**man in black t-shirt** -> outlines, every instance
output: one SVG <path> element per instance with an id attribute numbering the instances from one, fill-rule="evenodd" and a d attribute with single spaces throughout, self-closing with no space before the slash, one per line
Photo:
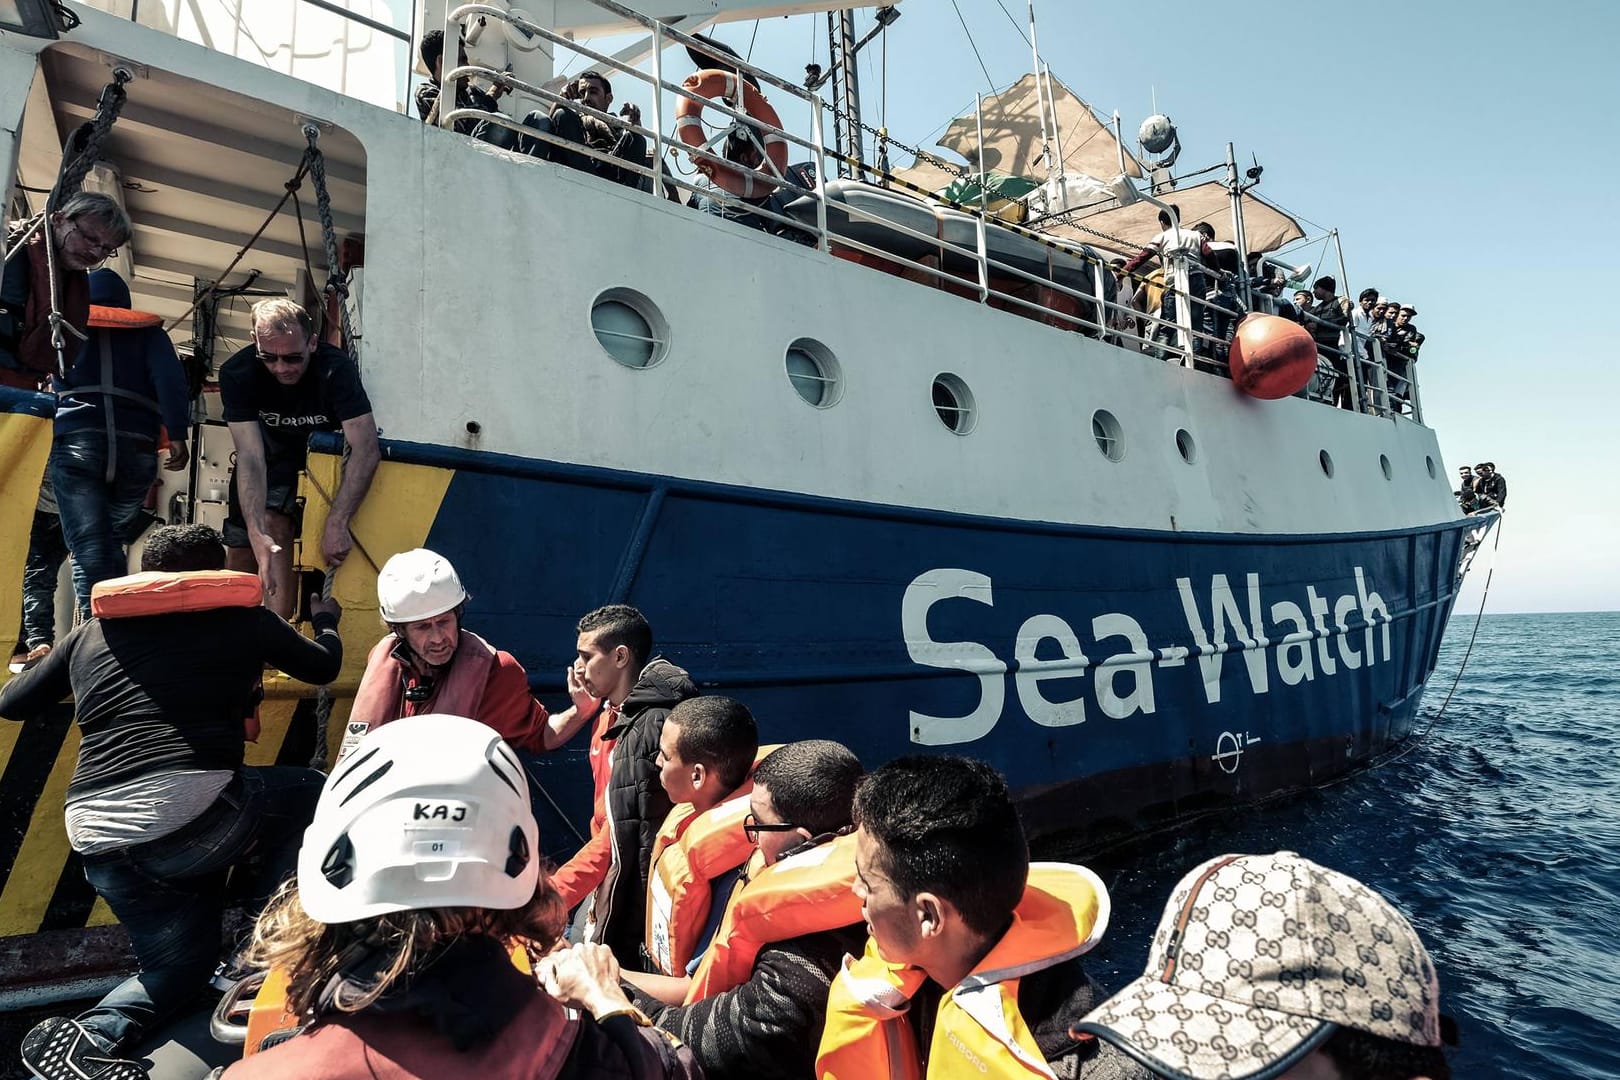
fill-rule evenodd
<path id="1" fill-rule="evenodd" d="M 342 430 L 351 452 L 328 514 L 320 548 L 329 565 L 340 564 L 352 547 L 349 522 L 367 493 L 380 456 L 376 425 L 357 368 L 343 351 L 315 340 L 311 317 L 297 304 L 278 298 L 257 303 L 253 310 L 254 344 L 238 352 L 220 368 L 219 381 L 223 409 L 237 452 L 230 492 L 230 508 L 224 531 L 230 569 L 259 573 L 265 583 L 266 605 L 284 617 L 290 616 L 297 600 L 292 577 L 291 544 L 294 537 L 298 475 L 304 469 L 310 433 Z"/>

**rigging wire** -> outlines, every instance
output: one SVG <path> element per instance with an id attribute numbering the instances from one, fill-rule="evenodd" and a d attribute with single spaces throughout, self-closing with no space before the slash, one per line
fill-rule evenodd
<path id="1" fill-rule="evenodd" d="M 747 52 L 745 56 L 746 61 L 751 62 L 752 54 L 760 24 L 760 20 L 755 20 L 753 30 Z"/>
<path id="2" fill-rule="evenodd" d="M 969 44 L 985 77 L 987 85 L 993 94 L 995 87 L 991 77 L 962 14 L 956 0 L 950 0 L 957 15 Z"/>
<path id="3" fill-rule="evenodd" d="M 1031 44 L 1028 38 L 1024 33 L 1022 28 L 1016 19 L 1006 7 L 1002 0 L 997 0 L 998 5 L 1012 24 L 1016 32 L 1027 47 Z"/>

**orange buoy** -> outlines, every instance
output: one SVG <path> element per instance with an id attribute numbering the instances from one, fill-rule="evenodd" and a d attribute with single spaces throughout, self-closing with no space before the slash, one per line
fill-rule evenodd
<path id="1" fill-rule="evenodd" d="M 692 148 L 708 151 L 701 117 L 707 99 L 740 104 L 738 111 L 773 128 L 781 128 L 779 116 L 757 88 L 728 71 L 711 69 L 695 73 L 684 81 L 681 88 L 696 97 L 682 96 L 677 103 L 675 132 L 680 141 Z M 758 179 L 725 162 L 692 155 L 697 169 L 727 193 L 748 199 L 761 198 L 770 194 L 779 184 L 774 180 Z M 785 175 L 787 164 L 787 145 L 782 136 L 770 131 L 759 131 L 769 166 L 779 176 Z"/>
<path id="2" fill-rule="evenodd" d="M 1317 347 L 1311 335 L 1302 325 L 1278 316 L 1252 313 L 1240 320 L 1230 348 L 1229 363 L 1231 379 L 1240 390 L 1253 397 L 1270 400 L 1293 395 L 1308 385 L 1317 368 Z"/>

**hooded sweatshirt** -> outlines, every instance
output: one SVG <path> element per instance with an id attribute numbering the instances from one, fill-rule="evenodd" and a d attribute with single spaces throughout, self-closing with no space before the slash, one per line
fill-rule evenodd
<path id="1" fill-rule="evenodd" d="M 51 378 L 59 400 L 54 428 L 57 435 L 87 430 L 108 432 L 109 438 L 126 437 L 157 443 L 160 426 L 166 427 L 171 441 L 183 444 L 189 430 L 189 406 L 185 377 L 172 342 L 159 326 L 123 328 L 93 328 L 64 377 Z M 131 305 L 129 288 L 115 271 L 103 268 L 89 275 L 90 304 L 128 310 Z"/>

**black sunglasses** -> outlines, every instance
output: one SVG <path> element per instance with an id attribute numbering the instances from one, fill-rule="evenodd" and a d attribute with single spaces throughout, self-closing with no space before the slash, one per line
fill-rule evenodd
<path id="1" fill-rule="evenodd" d="M 267 363 L 278 362 L 291 365 L 300 365 L 305 361 L 307 354 L 307 348 L 288 353 L 274 353 L 256 349 L 256 356 L 262 362 Z"/>
<path id="2" fill-rule="evenodd" d="M 744 833 L 749 842 L 757 844 L 760 833 L 790 832 L 797 830 L 798 826 L 788 823 L 773 824 L 761 823 L 757 821 L 754 814 L 750 812 L 745 816 L 742 827 Z"/>

